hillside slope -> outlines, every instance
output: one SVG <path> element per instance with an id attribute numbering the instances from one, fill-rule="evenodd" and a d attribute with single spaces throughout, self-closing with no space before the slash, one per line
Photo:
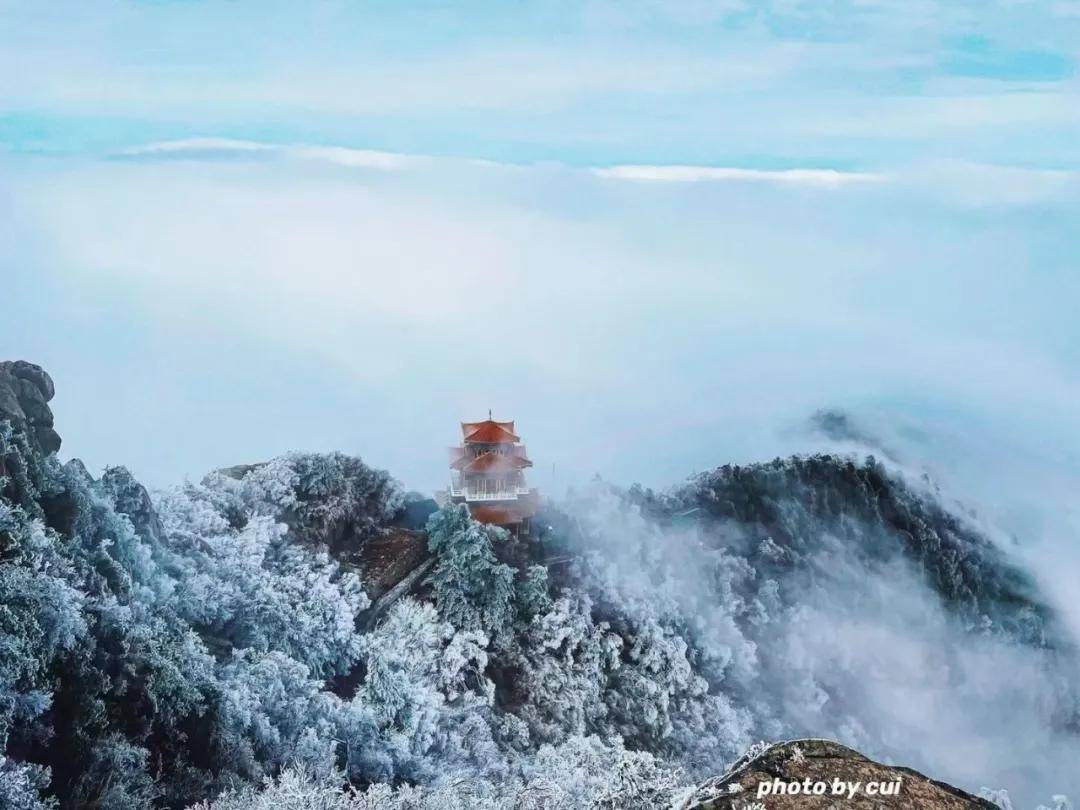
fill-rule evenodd
<path id="1" fill-rule="evenodd" d="M 523 542 L 471 521 L 461 508 L 435 512 L 420 532 L 416 519 L 430 510 L 387 475 L 349 456 L 297 454 L 213 473 L 165 492 L 150 493 L 121 467 L 93 478 L 76 459 L 61 465 L 51 412 L 52 380 L 36 365 L 0 363 L 0 488 L 0 804 L 15 807 L 182 807 L 221 795 L 218 807 L 247 806 L 264 779 L 280 776 L 276 789 L 332 795 L 381 807 L 522 806 L 651 807 L 675 801 L 734 761 L 756 740 L 825 735 L 881 758 L 905 762 L 967 788 L 1011 786 L 1026 798 L 1071 789 L 1076 753 L 1075 652 L 1031 580 L 967 521 L 873 462 L 823 456 L 716 469 L 663 494 L 597 484 L 547 508 L 537 539 Z M 382 598 L 412 572 L 391 603 Z"/>

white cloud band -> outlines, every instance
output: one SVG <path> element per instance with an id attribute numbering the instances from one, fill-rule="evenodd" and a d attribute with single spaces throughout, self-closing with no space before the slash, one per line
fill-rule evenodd
<path id="1" fill-rule="evenodd" d="M 619 165 L 593 169 L 594 174 L 611 179 L 646 182 L 759 182 L 822 187 L 836 187 L 882 181 L 885 175 L 863 172 L 846 172 L 833 169 L 795 169 L 773 170 L 685 165 Z"/>
<path id="2" fill-rule="evenodd" d="M 118 152 L 114 155 L 122 159 L 145 160 L 202 160 L 209 159 L 238 160 L 276 158 L 328 163 L 344 167 L 392 171 L 414 168 L 428 162 L 428 158 L 391 152 L 333 146 L 274 144 L 237 139 L 205 137 L 162 141 L 131 147 Z"/>

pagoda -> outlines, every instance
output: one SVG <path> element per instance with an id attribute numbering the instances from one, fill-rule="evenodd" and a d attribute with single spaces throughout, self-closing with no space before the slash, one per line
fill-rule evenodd
<path id="1" fill-rule="evenodd" d="M 466 503 L 474 520 L 504 527 L 518 534 L 529 534 L 531 517 L 536 513 L 538 499 L 537 490 L 526 487 L 524 470 L 532 465 L 511 421 L 495 421 L 490 417 L 482 422 L 461 422 L 462 444 L 449 449 L 451 473 L 450 488 L 443 494 L 445 502 Z"/>

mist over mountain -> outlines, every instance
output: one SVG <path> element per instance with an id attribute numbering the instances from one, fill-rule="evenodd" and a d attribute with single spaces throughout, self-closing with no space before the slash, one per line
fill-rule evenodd
<path id="1" fill-rule="evenodd" d="M 1076 642 L 1029 570 L 923 478 L 912 478 L 885 449 L 878 457 L 823 454 L 714 468 L 662 492 L 595 481 L 546 506 L 528 540 L 473 522 L 463 508 L 439 509 L 383 472 L 343 454 L 296 454 L 208 473 L 202 480 L 151 493 L 121 466 L 93 478 L 77 459 L 61 464 L 51 410 L 53 381 L 39 366 L 0 363 L 0 804 L 12 807 L 282 807 L 285 795 L 314 807 L 658 807 L 687 799 L 698 785 L 724 772 L 757 742 L 806 737 L 832 738 L 882 762 L 910 765 L 968 791 L 1007 789 L 1017 809 L 1080 790 Z M 837 413 L 817 416 L 818 427 L 859 445 L 874 442 Z"/>

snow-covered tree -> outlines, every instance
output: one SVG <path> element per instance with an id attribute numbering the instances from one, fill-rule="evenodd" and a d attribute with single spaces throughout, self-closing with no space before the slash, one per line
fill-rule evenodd
<path id="1" fill-rule="evenodd" d="M 498 562 L 492 544 L 506 541 L 507 533 L 501 529 L 484 525 L 472 520 L 465 504 L 447 506 L 432 515 L 427 524 L 429 549 L 436 557 L 436 564 L 427 581 L 432 587 L 436 604 L 441 615 L 455 627 L 468 630 L 481 630 L 497 641 L 502 641 L 513 620 L 514 572 L 509 566 Z"/>
<path id="2" fill-rule="evenodd" d="M 370 768 L 385 768 L 380 777 L 430 778 L 442 770 L 456 768 L 482 768 L 497 765 L 499 758 L 487 720 L 493 702 L 494 688 L 483 673 L 487 663 L 487 637 L 475 630 L 455 631 L 453 625 L 441 619 L 431 605 L 407 599 L 396 604 L 378 627 L 364 638 L 364 662 L 368 675 L 352 702 L 353 712 L 360 715 L 349 736 L 350 753 L 356 752 L 355 760 L 348 763 L 351 772 L 371 778 Z"/>

